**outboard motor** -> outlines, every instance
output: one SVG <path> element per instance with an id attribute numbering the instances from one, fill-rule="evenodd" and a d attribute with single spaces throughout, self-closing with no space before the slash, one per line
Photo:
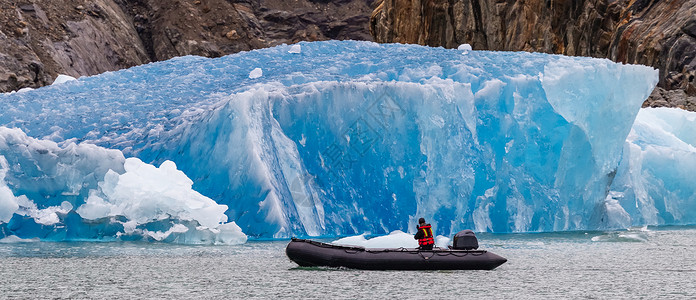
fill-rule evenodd
<path id="1" fill-rule="evenodd" d="M 455 235 L 453 241 L 453 249 L 460 250 L 473 250 L 478 249 L 478 242 L 476 236 L 472 230 L 462 230 Z"/>

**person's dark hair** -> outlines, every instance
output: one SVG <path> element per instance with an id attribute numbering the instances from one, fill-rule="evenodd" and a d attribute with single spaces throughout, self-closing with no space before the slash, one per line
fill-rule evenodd
<path id="1" fill-rule="evenodd" d="M 419 224 L 421 224 L 425 223 L 425 219 L 424 218 L 420 218 L 419 220 Z"/>

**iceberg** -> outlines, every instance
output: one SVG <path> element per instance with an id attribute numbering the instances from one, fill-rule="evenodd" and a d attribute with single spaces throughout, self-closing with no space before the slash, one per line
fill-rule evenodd
<path id="1" fill-rule="evenodd" d="M 25 92 L 0 95 L 0 124 L 33 139 L 30 145 L 52 143 L 50 153 L 78 153 L 84 147 L 93 158 L 72 154 L 45 160 L 34 150 L 19 150 L 18 145 L 8 144 L 0 153 L 9 162 L 1 167 L 0 196 L 1 235 L 28 238 L 56 235 L 69 225 L 75 228 L 65 239 L 90 239 L 100 235 L 123 239 L 132 234 L 167 241 L 215 223 L 231 230 L 227 236 L 234 240 L 237 232 L 253 238 L 382 234 L 413 227 L 418 217 L 425 217 L 441 235 L 451 235 L 462 229 L 496 232 L 519 232 L 594 229 L 631 223 L 671 221 L 667 218 L 637 217 L 652 209 L 662 212 L 684 208 L 686 198 L 667 209 L 648 199 L 640 210 L 627 209 L 628 192 L 613 188 L 627 158 L 626 142 L 639 109 L 657 82 L 657 70 L 643 66 L 618 64 L 607 60 L 536 53 L 471 51 L 405 45 L 350 41 L 328 41 L 279 46 L 212 59 L 189 56 L 98 75 Z M 173 174 L 174 167 L 183 174 L 164 186 L 185 185 L 187 194 L 175 204 L 164 201 L 140 204 L 139 195 L 164 195 L 168 189 L 143 191 L 126 187 L 119 193 L 117 179 L 129 174 L 126 157 Z M 43 226 L 16 199 L 23 197 L 36 205 L 36 210 L 59 216 Z M 132 181 L 148 182 L 153 174 L 146 172 Z M 139 216 L 135 206 L 155 213 Z M 21 163 L 26 152 L 32 159 Z"/>
<path id="2" fill-rule="evenodd" d="M 25 240 L 40 238 L 44 240 L 112 240 L 118 238 L 125 240 L 139 239 L 199 244 L 233 244 L 244 243 L 247 237 L 234 222 L 226 223 L 225 207 L 191 189 L 193 182 L 170 161 L 163 162 L 159 168 L 135 158 L 125 159 L 121 151 L 85 143 L 79 144 L 69 143 L 62 147 L 51 140 L 37 140 L 26 135 L 19 129 L 0 128 L 0 226 L 4 241 Z"/>
<path id="3" fill-rule="evenodd" d="M 73 77 L 68 75 L 59 74 L 52 84 L 61 84 L 67 82 L 76 80 L 77 79 Z"/>
<path id="4" fill-rule="evenodd" d="M 414 239 L 414 235 L 403 232 L 404 231 L 396 230 L 387 235 L 377 236 L 370 238 L 366 238 L 365 234 L 346 237 L 336 240 L 330 243 L 337 245 L 352 246 L 358 246 L 368 248 L 419 248 L 418 241 Z M 436 247 L 447 249 L 452 240 L 446 236 L 438 235 L 435 237 Z"/>
<path id="5" fill-rule="evenodd" d="M 656 225 L 673 225 L 696 224 L 696 183 L 693 179 L 693 171 L 696 167 L 696 113 L 674 108 L 647 108 L 640 111 L 624 145 L 623 156 L 608 197 L 622 208 L 624 216 L 616 227 L 627 228 L 631 226 Z M 606 218 L 604 222 L 617 222 L 615 218 Z"/>

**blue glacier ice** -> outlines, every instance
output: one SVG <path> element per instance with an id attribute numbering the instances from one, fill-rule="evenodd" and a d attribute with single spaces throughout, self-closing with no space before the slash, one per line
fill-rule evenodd
<path id="1" fill-rule="evenodd" d="M 696 113 L 674 108 L 647 108 L 640 111 L 624 145 L 623 156 L 606 202 L 608 206 L 613 206 L 618 212 L 605 219 L 606 227 L 614 227 L 625 228 L 629 226 L 670 224 L 696 224 L 696 182 L 693 178 L 693 173 L 696 168 Z"/>
<path id="2" fill-rule="evenodd" d="M 0 235 L 59 240 L 81 239 L 138 238 L 183 242 L 216 240 L 225 231 L 233 240 L 243 233 L 254 239 L 296 236 L 336 236 L 411 230 L 419 217 L 426 217 L 439 234 L 449 235 L 464 228 L 495 232 L 515 232 L 596 229 L 645 223 L 656 224 L 695 223 L 692 212 L 676 216 L 672 212 L 694 206 L 688 191 L 678 192 L 663 170 L 648 159 L 641 160 L 652 177 L 626 176 L 628 156 L 639 153 L 640 138 L 625 139 L 646 132 L 632 127 L 642 104 L 657 83 L 657 70 L 643 66 L 618 64 L 607 60 L 531 53 L 474 51 L 349 41 L 328 41 L 279 46 L 212 59 L 188 56 L 79 79 L 29 91 L 0 95 L 0 125 L 7 127 L 0 135 L 25 136 L 26 144 L 53 143 L 50 151 L 8 144 L 0 154 L 8 162 L 0 167 Z M 139 192 L 137 185 L 127 185 L 117 194 L 113 189 L 127 172 L 128 163 L 145 168 L 184 173 L 169 185 L 190 179 L 192 185 L 185 190 L 203 206 L 189 204 L 187 196 L 171 197 L 184 204 L 171 206 L 164 201 L 147 200 L 149 214 L 127 209 L 168 189 L 154 187 Z M 650 197 L 634 196 L 632 187 L 639 179 L 646 189 L 658 189 Z M 658 198 L 659 189 L 673 189 L 675 200 L 664 206 Z M 38 213 L 28 213 L 30 204 L 52 220 L 43 224 Z M 208 236 L 192 236 L 202 228 L 209 231 Z M 50 167 L 42 152 L 55 156 Z M 127 182 L 148 182 L 147 175 Z M 209 217 L 199 209 L 209 209 Z"/>
<path id="3" fill-rule="evenodd" d="M 151 240 L 190 243 L 236 244 L 245 242 L 247 237 L 234 222 L 226 222 L 228 218 L 225 214 L 227 206 L 219 204 L 192 189 L 193 182 L 171 161 L 164 161 L 159 168 L 132 157 L 125 159 L 121 151 L 109 149 L 86 143 L 78 144 L 68 143 L 63 147 L 52 141 L 32 139 L 19 129 L 0 128 L 0 214 L 3 236 L 21 240 L 20 236 L 53 240 L 112 239 Z"/>

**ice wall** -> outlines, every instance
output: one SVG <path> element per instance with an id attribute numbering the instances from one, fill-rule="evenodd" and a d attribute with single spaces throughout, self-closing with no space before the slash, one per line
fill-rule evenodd
<path id="1" fill-rule="evenodd" d="M 624 209 L 606 219 L 609 227 L 624 227 L 640 225 L 669 225 L 696 224 L 696 182 L 693 178 L 693 173 L 696 168 L 696 113 L 674 108 L 647 108 L 640 111 L 624 145 L 623 157 L 616 178 L 611 187 L 611 191 L 606 200 L 606 205 Z"/>
<path id="2" fill-rule="evenodd" d="M 116 149 L 155 165 L 170 160 L 193 181 L 192 189 L 229 208 L 224 213 L 251 237 L 285 237 L 293 235 L 341 235 L 409 230 L 419 216 L 427 218 L 441 235 L 467 228 L 494 232 L 563 230 L 599 228 L 603 215 L 613 215 L 613 206 L 607 205 L 606 196 L 617 169 L 626 137 L 641 104 L 657 82 L 657 71 L 647 67 L 617 64 L 607 60 L 528 53 L 464 51 L 408 45 L 329 41 L 276 47 L 211 59 L 185 57 L 86 78 L 36 90 L 0 96 L 0 124 L 20 128 L 30 136 L 65 144 L 72 142 Z M 14 184 L 6 186 L 18 196 Z"/>

